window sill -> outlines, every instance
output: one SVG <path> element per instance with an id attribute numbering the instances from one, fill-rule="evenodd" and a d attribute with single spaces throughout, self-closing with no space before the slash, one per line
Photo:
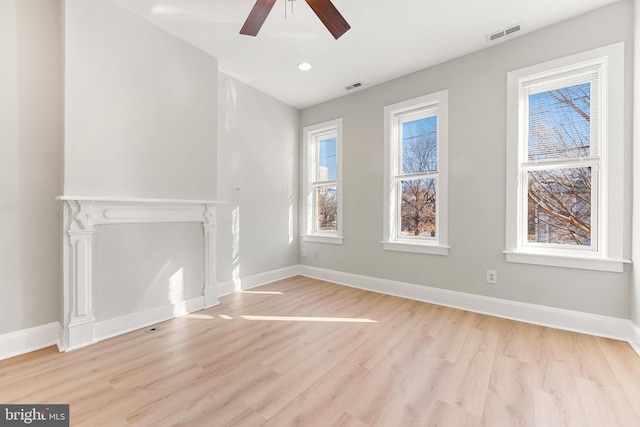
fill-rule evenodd
<path id="1" fill-rule="evenodd" d="M 339 245 L 343 244 L 344 238 L 336 236 L 312 235 L 301 235 L 304 242 L 322 243 Z"/>
<path id="2" fill-rule="evenodd" d="M 427 254 L 444 256 L 448 255 L 449 246 L 445 246 L 432 244 L 416 243 L 393 241 L 394 242 L 386 241 L 382 242 L 384 250 L 393 251 L 407 252 Z"/>
<path id="3" fill-rule="evenodd" d="M 630 260 L 604 258 L 600 257 L 559 255 L 548 255 L 535 253 L 508 251 L 504 251 L 507 262 L 531 264 L 549 266 L 600 271 L 615 272 L 623 272 L 624 268 L 624 264 L 630 263 Z"/>

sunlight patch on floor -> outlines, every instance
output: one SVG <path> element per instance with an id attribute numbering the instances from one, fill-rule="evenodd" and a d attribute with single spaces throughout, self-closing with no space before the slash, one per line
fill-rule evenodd
<path id="1" fill-rule="evenodd" d="M 270 321 L 310 322 L 325 322 L 348 323 L 377 323 L 377 321 L 366 318 L 349 318 L 327 317 L 313 317 L 291 316 L 265 316 L 243 315 L 242 318 L 247 320 Z"/>
<path id="2" fill-rule="evenodd" d="M 183 316 L 181 316 L 182 318 L 193 319 L 197 319 L 208 320 L 215 319 L 215 317 L 211 315 L 203 314 L 191 313 L 193 314 L 187 314 Z"/>
<path id="3" fill-rule="evenodd" d="M 271 295 L 285 295 L 281 292 L 273 291 L 241 291 L 242 294 L 252 294 Z"/>

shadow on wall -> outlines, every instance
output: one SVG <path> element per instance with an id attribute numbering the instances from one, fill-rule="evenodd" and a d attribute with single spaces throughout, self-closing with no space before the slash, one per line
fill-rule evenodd
<path id="1" fill-rule="evenodd" d="M 184 314 L 187 310 L 189 303 L 203 295 L 204 275 L 203 253 L 204 245 L 201 224 L 145 224 L 129 225 L 123 224 L 96 227 L 95 249 L 94 254 L 95 260 L 93 284 L 94 292 L 94 311 L 98 322 L 110 320 L 161 307 L 168 307 L 174 315 Z"/>
<path id="2" fill-rule="evenodd" d="M 231 246 L 232 260 L 232 279 L 234 286 L 234 291 L 238 292 L 242 290 L 242 286 L 240 276 L 240 206 L 237 206 L 232 212 L 232 220 L 231 224 L 232 234 Z"/>

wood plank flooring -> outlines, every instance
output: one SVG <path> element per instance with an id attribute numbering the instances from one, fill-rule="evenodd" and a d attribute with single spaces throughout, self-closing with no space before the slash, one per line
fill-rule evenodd
<path id="1" fill-rule="evenodd" d="M 552 329 L 354 289 L 297 276 L 246 292 L 221 298 L 219 306 L 159 324 L 158 332 L 147 334 L 140 330 L 65 354 L 51 348 L 0 362 L 0 403 L 69 403 L 72 426 L 272 426 L 338 427 L 479 426 L 640 426 L 640 359 L 626 343 Z"/>

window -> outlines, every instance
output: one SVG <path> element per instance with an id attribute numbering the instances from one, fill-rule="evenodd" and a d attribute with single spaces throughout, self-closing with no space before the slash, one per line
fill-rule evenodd
<path id="1" fill-rule="evenodd" d="M 342 136 L 342 119 L 339 119 L 304 128 L 304 155 L 305 163 L 304 167 L 305 185 L 305 234 L 302 238 L 306 241 L 340 244 L 342 243 L 342 190 L 341 178 L 342 172 L 341 154 Z"/>
<path id="2" fill-rule="evenodd" d="M 622 245 L 621 241 L 623 124 L 622 87 L 622 45 L 617 45 L 508 73 L 508 107 L 507 178 L 507 220 L 507 261 L 622 272 Z"/>
<path id="3" fill-rule="evenodd" d="M 445 255 L 448 253 L 447 238 L 447 138 L 448 116 L 448 94 L 446 90 L 384 107 L 385 109 L 385 204 L 383 248 L 389 250 Z"/>

